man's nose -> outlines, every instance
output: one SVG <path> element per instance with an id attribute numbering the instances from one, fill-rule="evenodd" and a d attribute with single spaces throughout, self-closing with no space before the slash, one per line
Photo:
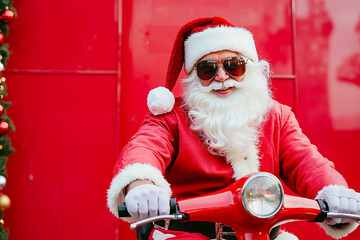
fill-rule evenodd
<path id="1" fill-rule="evenodd" d="M 229 77 L 229 76 L 224 69 L 223 66 L 219 66 L 218 72 L 217 73 L 214 79 L 214 80 L 222 82 L 228 79 Z"/>

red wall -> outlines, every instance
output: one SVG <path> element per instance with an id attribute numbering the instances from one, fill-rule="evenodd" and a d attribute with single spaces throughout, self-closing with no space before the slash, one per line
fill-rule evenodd
<path id="1" fill-rule="evenodd" d="M 117 222 L 106 209 L 106 190 L 110 182 L 118 144 L 118 103 L 117 99 L 118 75 L 118 51 L 120 44 L 117 30 L 119 17 L 117 3 L 113 1 L 13 1 L 19 15 L 10 26 L 10 36 L 8 40 L 12 54 L 6 70 L 9 98 L 13 103 L 8 113 L 14 122 L 16 130 L 11 136 L 16 153 L 8 159 L 8 184 L 4 190 L 12 200 L 12 204 L 4 217 L 5 225 L 10 231 L 9 239 L 17 240 L 28 239 L 116 239 Z"/>
<path id="2" fill-rule="evenodd" d="M 16 130 L 11 136 L 16 153 L 8 159 L 8 183 L 4 191 L 12 199 L 12 205 L 4 214 L 5 227 L 10 228 L 10 239 L 130 239 L 135 233 L 128 231 L 128 225 L 117 221 L 106 209 L 106 190 L 111 180 L 113 166 L 119 151 L 140 124 L 146 111 L 146 95 L 149 90 L 164 83 L 169 54 L 177 31 L 184 23 L 197 17 L 218 15 L 226 18 L 236 25 L 247 27 L 254 33 L 260 57 L 268 60 L 272 66 L 274 95 L 280 101 L 293 107 L 304 131 L 324 155 L 335 162 L 338 169 L 348 180 L 351 187 L 360 192 L 360 186 L 355 165 L 360 154 L 360 80 L 358 60 L 360 53 L 360 5 L 357 0 L 351 0 L 340 3 L 336 0 L 320 0 L 292 1 L 288 0 L 218 1 L 119 0 L 109 1 L 13 1 L 19 16 L 10 26 L 10 36 L 8 40 L 12 52 L 6 71 L 9 99 L 13 104 L 8 113 L 16 125 Z M 302 223 L 292 223 L 288 228 L 296 232 L 300 239 L 328 239 L 316 224 Z M 359 239 L 360 231 L 358 230 L 346 239 Z M 178 85 L 174 91 L 177 96 L 182 93 Z"/>

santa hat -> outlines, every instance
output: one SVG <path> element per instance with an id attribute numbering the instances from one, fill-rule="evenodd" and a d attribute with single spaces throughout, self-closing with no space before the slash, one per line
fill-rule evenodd
<path id="1" fill-rule="evenodd" d="M 204 56 L 213 52 L 225 50 L 235 51 L 255 62 L 259 61 L 254 40 L 251 32 L 243 28 L 236 27 L 221 17 L 209 17 L 207 18 L 198 18 L 184 25 L 179 31 L 175 40 L 169 62 L 166 79 L 165 87 L 156 88 L 149 92 L 148 99 L 148 106 L 150 111 L 155 115 L 160 115 L 171 111 L 175 101 L 171 91 L 175 85 L 182 68 L 184 64 L 185 73 L 190 74 L 196 62 Z"/>

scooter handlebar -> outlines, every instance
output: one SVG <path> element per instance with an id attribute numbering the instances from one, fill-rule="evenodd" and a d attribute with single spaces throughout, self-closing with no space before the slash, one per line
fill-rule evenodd
<path id="1" fill-rule="evenodd" d="M 317 199 L 316 201 L 317 201 L 320 207 L 321 211 L 315 220 L 311 221 L 312 222 L 323 222 L 325 219 L 330 218 L 349 218 L 353 219 L 360 220 L 360 215 L 345 213 L 338 213 L 330 212 L 329 209 L 327 202 L 324 200 Z"/>

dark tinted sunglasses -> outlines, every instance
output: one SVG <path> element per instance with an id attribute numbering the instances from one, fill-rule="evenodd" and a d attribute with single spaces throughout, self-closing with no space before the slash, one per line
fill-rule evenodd
<path id="1" fill-rule="evenodd" d="M 201 80 L 206 81 L 213 79 L 216 75 L 218 71 L 219 67 L 220 64 L 221 64 L 228 75 L 235 77 L 241 76 L 245 73 L 247 60 L 246 62 L 242 57 L 234 56 L 235 57 L 230 57 L 225 59 L 220 63 L 214 60 L 204 60 L 197 62 L 195 67 L 198 76 Z"/>

